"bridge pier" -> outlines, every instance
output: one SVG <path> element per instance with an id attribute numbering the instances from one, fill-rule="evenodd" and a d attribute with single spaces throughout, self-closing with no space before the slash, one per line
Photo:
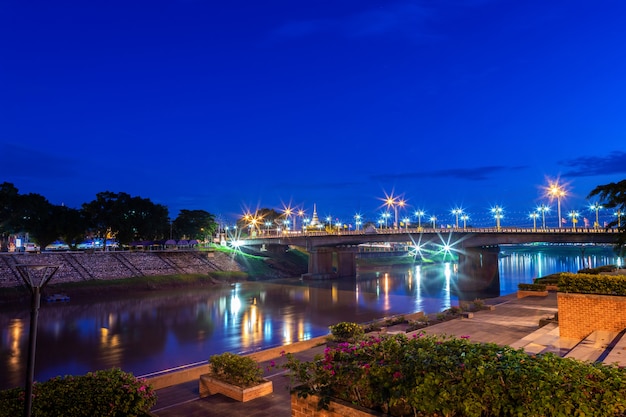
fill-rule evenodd
<path id="1" fill-rule="evenodd" d="M 358 252 L 358 247 L 344 247 L 342 248 L 337 248 L 337 260 L 338 264 L 337 273 L 338 277 L 345 277 L 356 276 L 356 256 Z"/>
<path id="2" fill-rule="evenodd" d="M 309 254 L 308 273 L 302 275 L 302 279 L 320 280 L 354 276 L 356 275 L 356 255 L 359 249 L 355 247 L 317 247 L 309 249 Z M 333 267 L 333 261 L 335 258 L 337 262 L 337 266 L 336 271 Z"/>
<path id="3" fill-rule="evenodd" d="M 462 294 L 474 299 L 472 293 L 480 293 L 483 297 L 488 296 L 500 296 L 500 282 L 498 262 L 499 260 L 499 246 L 493 247 L 466 247 L 463 252 L 459 254 L 459 265 L 457 287 Z"/>

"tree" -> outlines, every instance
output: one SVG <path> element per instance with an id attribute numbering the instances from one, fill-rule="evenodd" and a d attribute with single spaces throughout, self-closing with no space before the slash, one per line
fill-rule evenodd
<path id="1" fill-rule="evenodd" d="M 173 222 L 173 226 L 177 233 L 178 237 L 186 237 L 189 239 L 195 239 L 204 241 L 208 236 L 212 236 L 217 229 L 217 225 L 214 215 L 204 210 L 185 210 L 184 208 Z"/>
<path id="2" fill-rule="evenodd" d="M 8 246 L 8 236 L 13 233 L 17 233 L 16 226 L 16 213 L 15 208 L 19 194 L 18 189 L 11 183 L 5 182 L 0 185 L 0 251 L 6 251 Z"/>
<path id="3" fill-rule="evenodd" d="M 91 202 L 83 204 L 83 208 L 89 227 L 100 237 L 115 237 L 120 243 L 129 243 L 133 241 L 163 239 L 168 230 L 168 210 L 165 206 L 152 203 L 149 199 L 138 197 L 133 197 L 126 193 L 115 193 L 107 191 L 96 194 L 96 199 Z"/>
<path id="4" fill-rule="evenodd" d="M 616 183 L 611 183 L 598 186 L 590 192 L 587 199 L 597 196 L 601 200 L 600 202 L 604 207 L 609 209 L 613 208 L 616 209 L 617 217 L 615 220 L 610 222 L 607 227 L 611 227 L 618 226 L 619 233 L 616 244 L 620 254 L 623 254 L 626 243 L 626 222 L 621 220 L 621 218 L 626 212 L 626 179 Z"/>
<path id="5" fill-rule="evenodd" d="M 72 249 L 76 249 L 76 245 L 84 238 L 87 227 L 86 219 L 82 210 L 75 209 L 64 206 L 54 206 L 54 217 L 59 221 L 59 237 Z"/>
<path id="6" fill-rule="evenodd" d="M 59 238 L 61 233 L 62 225 L 59 220 L 55 215 L 55 206 L 50 203 L 46 198 L 38 194 L 32 193 L 24 195 L 19 195 L 15 209 L 19 219 L 15 221 L 19 231 L 28 232 L 30 237 L 39 244 L 42 249 Z"/>
<path id="7" fill-rule="evenodd" d="M 247 213 L 237 220 L 236 224 L 238 229 L 250 232 L 254 230 L 261 232 L 268 227 L 266 224 L 270 224 L 268 228 L 282 227 L 283 225 L 284 215 L 273 209 L 266 208 L 256 209 L 255 213 Z"/>

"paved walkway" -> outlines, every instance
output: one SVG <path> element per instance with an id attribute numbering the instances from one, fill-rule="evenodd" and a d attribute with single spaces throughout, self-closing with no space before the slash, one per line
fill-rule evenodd
<path id="1" fill-rule="evenodd" d="M 558 337 L 558 325 L 549 325 L 539 329 L 539 320 L 553 318 L 557 310 L 556 293 L 551 293 L 546 297 L 527 297 L 519 300 L 513 295 L 487 300 L 487 304 L 495 307 L 491 310 L 484 310 L 473 313 L 473 317 L 456 319 L 427 327 L 422 330 L 429 334 L 444 334 L 452 336 L 468 336 L 472 342 L 488 342 L 520 348 L 537 353 L 551 351 L 562 356 L 578 344 L 578 340 L 565 340 Z M 273 381 L 274 393 L 245 403 L 237 402 L 221 395 L 216 395 L 201 399 L 198 398 L 198 380 L 157 390 L 158 401 L 152 412 L 159 417 L 227 416 L 266 417 L 291 417 L 289 377 L 278 366 L 266 371 L 266 377 Z M 317 354 L 323 353 L 325 344 L 295 354 L 302 360 L 310 360 Z M 261 362 L 265 370 L 269 362 Z M 276 363 L 281 364 L 281 358 L 276 358 Z"/>

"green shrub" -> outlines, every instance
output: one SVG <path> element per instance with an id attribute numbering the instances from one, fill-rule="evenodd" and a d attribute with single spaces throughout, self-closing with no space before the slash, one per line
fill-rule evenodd
<path id="1" fill-rule="evenodd" d="M 319 407 L 326 407 L 331 399 L 336 398 L 394 416 L 408 416 L 425 415 L 479 417 L 487 416 L 500 417 L 527 416 L 562 417 L 575 415 L 600 417 L 621 416 L 626 412 L 626 370 L 622 368 L 561 358 L 551 353 L 534 355 L 494 344 L 473 343 L 464 338 L 456 339 L 437 336 L 416 335 L 412 338 L 400 334 L 368 338 L 354 344 L 343 344 L 335 348 L 327 348 L 323 355 L 317 355 L 313 361 L 300 361 L 290 354 L 284 367 L 289 370 L 295 392 L 302 397 L 313 393 L 321 398 Z"/>
<path id="2" fill-rule="evenodd" d="M 561 272 L 558 285 L 560 292 L 611 295 L 626 296 L 626 276 L 622 275 L 605 275 L 562 273 Z"/>
<path id="3" fill-rule="evenodd" d="M 365 333 L 363 327 L 357 323 L 347 322 L 341 322 L 336 324 L 329 327 L 331 333 L 331 337 L 333 341 L 341 343 L 342 342 L 353 342 L 358 340 L 363 337 Z"/>
<path id="4" fill-rule="evenodd" d="M 591 268 L 585 268 L 578 271 L 578 273 L 585 274 L 590 274 L 595 275 L 605 273 L 613 272 L 617 270 L 617 266 L 615 265 L 604 265 L 599 267 Z"/>
<path id="5" fill-rule="evenodd" d="M 263 371 L 256 361 L 249 357 L 237 355 L 232 353 L 227 352 L 225 353 L 211 356 L 209 360 L 210 370 L 214 376 L 226 382 L 243 388 L 247 388 L 258 384 L 263 381 Z"/>
<path id="6" fill-rule="evenodd" d="M 111 369 L 98 371 L 80 376 L 73 376 L 55 377 L 45 382 L 33 384 L 32 417 L 105 417 L 142 416 L 156 403 L 156 395 L 153 389 L 146 382 L 118 369 Z M 0 392 L 0 417 L 12 417 L 22 415 L 24 406 L 24 389 L 16 388 Z"/>
<path id="7" fill-rule="evenodd" d="M 518 284 L 518 290 L 527 291 L 536 291 L 540 292 L 546 290 L 546 285 L 544 284 L 533 284 L 522 283 Z"/>
<path id="8" fill-rule="evenodd" d="M 533 279 L 533 283 L 538 284 L 553 285 L 557 285 L 559 281 L 560 274 L 553 274 L 543 277 Z"/>

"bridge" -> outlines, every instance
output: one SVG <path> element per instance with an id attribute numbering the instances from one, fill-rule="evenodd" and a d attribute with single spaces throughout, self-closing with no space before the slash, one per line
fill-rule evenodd
<path id="1" fill-rule="evenodd" d="M 511 244 L 543 243 L 564 244 L 613 244 L 617 241 L 618 229 L 566 228 L 514 228 L 455 228 L 441 229 L 427 228 L 371 229 L 355 231 L 339 231 L 334 233 L 322 231 L 307 231 L 276 235 L 264 234 L 243 238 L 236 243 L 241 246 L 261 246 L 268 250 L 283 250 L 287 246 L 299 246 L 310 253 L 308 271 L 302 278 L 309 279 L 327 279 L 356 276 L 356 258 L 360 245 L 380 243 L 402 243 L 418 248 L 429 246 L 437 246 L 457 253 L 459 261 L 459 280 L 482 281 L 488 284 L 499 279 L 498 258 L 500 245 Z"/>

